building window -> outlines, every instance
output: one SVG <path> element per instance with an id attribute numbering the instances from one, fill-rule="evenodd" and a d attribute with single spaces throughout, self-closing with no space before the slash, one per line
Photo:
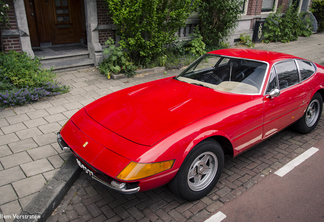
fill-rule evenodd
<path id="1" fill-rule="evenodd" d="M 248 0 L 244 0 L 242 1 L 242 5 L 241 9 L 242 7 L 241 14 L 245 15 L 247 12 L 248 4 Z"/>
<path id="2" fill-rule="evenodd" d="M 275 11 L 276 4 L 276 0 L 262 0 L 262 8 L 261 12 L 270 12 Z"/>

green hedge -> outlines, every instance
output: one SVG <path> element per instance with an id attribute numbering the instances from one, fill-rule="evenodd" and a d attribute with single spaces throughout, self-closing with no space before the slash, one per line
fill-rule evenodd
<path id="1" fill-rule="evenodd" d="M 317 20 L 318 24 L 318 31 L 323 31 L 324 29 L 324 1 L 322 0 L 313 0 L 311 5 L 310 8 L 311 12 L 313 13 Z"/>

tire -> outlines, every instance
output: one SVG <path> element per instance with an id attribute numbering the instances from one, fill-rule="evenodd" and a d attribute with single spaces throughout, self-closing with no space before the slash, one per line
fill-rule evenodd
<path id="1" fill-rule="evenodd" d="M 315 128 L 319 121 L 322 112 L 323 104 L 323 99 L 321 95 L 317 92 L 313 97 L 310 102 L 302 118 L 297 121 L 293 126 L 294 130 L 300 133 L 305 134 L 309 133 L 310 132 Z"/>
<path id="2" fill-rule="evenodd" d="M 177 174 L 169 184 L 170 189 L 179 196 L 184 199 L 192 201 L 200 199 L 208 194 L 215 186 L 220 177 L 224 164 L 224 153 L 221 146 L 217 142 L 212 139 L 208 139 L 203 141 L 197 145 L 193 149 L 188 155 L 185 159 Z"/>

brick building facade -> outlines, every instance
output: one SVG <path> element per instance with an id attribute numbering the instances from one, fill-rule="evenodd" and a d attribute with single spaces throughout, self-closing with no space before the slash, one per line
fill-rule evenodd
<path id="1" fill-rule="evenodd" d="M 33 50 L 39 48 L 65 44 L 83 44 L 87 45 L 91 57 L 97 66 L 102 60 L 102 52 L 104 47 L 104 43 L 108 37 L 119 38 L 115 34 L 116 29 L 111 18 L 108 13 L 107 5 L 105 0 L 48 0 L 44 1 L 38 0 L 6 0 L 10 7 L 8 14 L 11 26 L 2 32 L 3 36 L 2 40 L 5 51 L 14 50 L 19 52 L 23 51 L 28 53 L 32 56 L 34 55 Z M 242 14 L 237 27 L 234 33 L 229 39 L 230 45 L 243 33 L 252 36 L 254 26 L 256 21 L 264 20 L 269 14 L 276 11 L 280 5 L 284 4 L 283 11 L 287 8 L 288 4 L 295 2 L 300 6 L 300 10 L 307 11 L 311 0 L 246 0 L 242 9 Z M 192 15 L 188 20 L 187 27 L 179 28 L 179 37 L 184 39 L 189 36 L 192 27 L 198 23 L 198 15 Z"/>

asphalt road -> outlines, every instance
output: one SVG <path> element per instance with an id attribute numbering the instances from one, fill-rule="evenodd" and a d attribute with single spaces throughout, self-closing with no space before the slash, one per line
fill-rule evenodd
<path id="1" fill-rule="evenodd" d="M 221 222 L 229 222 L 274 221 L 296 222 L 301 221 L 324 221 L 324 191 L 323 187 L 324 181 L 324 155 L 323 140 L 306 151 L 310 151 L 310 157 L 306 159 L 302 158 L 303 154 L 300 155 L 302 162 L 282 177 L 277 175 L 277 170 L 238 198 L 226 204 L 213 216 L 208 221 Z"/>

